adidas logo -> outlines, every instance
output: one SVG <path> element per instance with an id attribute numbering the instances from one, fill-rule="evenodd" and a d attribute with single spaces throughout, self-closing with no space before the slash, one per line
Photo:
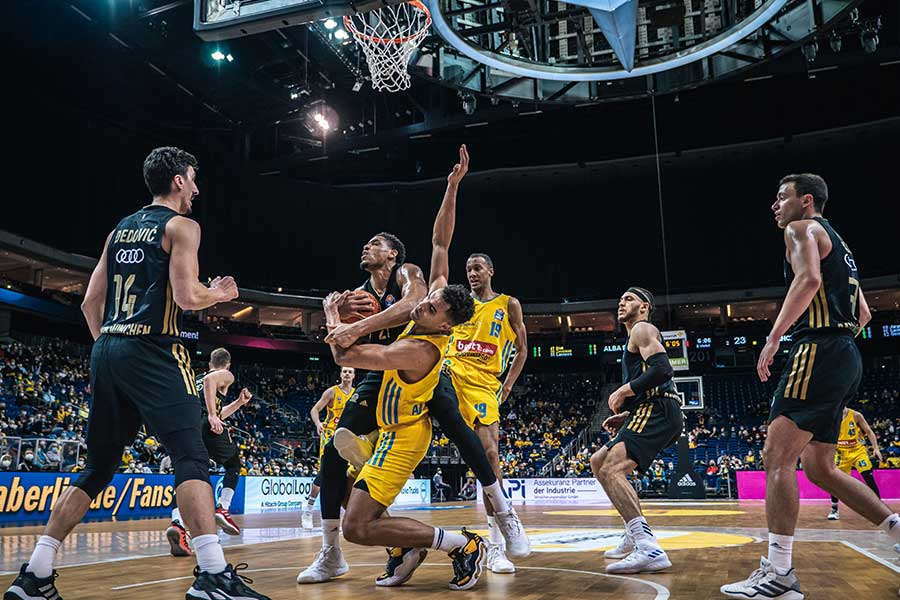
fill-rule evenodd
<path id="1" fill-rule="evenodd" d="M 685 474 L 677 483 L 677 487 L 696 487 L 696 484 L 689 474 Z"/>

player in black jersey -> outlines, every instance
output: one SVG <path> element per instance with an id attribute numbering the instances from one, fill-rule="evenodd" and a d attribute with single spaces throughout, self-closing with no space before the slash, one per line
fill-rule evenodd
<path id="1" fill-rule="evenodd" d="M 247 388 L 243 388 L 236 399 L 231 403 L 223 407 L 229 389 L 235 379 L 230 370 L 231 356 L 226 348 L 217 348 L 210 353 L 209 372 L 198 375 L 195 380 L 195 385 L 201 397 L 202 407 L 201 426 L 204 444 L 211 459 L 225 468 L 221 491 L 215 513 L 216 523 L 229 535 L 239 535 L 241 530 L 230 514 L 230 506 L 239 478 L 241 468 L 240 453 L 224 421 L 250 402 L 252 395 Z M 181 521 L 180 510 L 176 505 L 172 512 L 172 521 L 166 532 L 172 556 L 185 556 L 191 554 L 188 542 L 189 536 Z"/>
<path id="2" fill-rule="evenodd" d="M 371 370 L 363 379 L 345 407 L 333 439 L 325 447 L 320 463 L 321 486 L 320 499 L 323 527 L 323 546 L 313 563 L 298 575 L 297 583 L 321 583 L 344 574 L 350 570 L 339 549 L 340 508 L 347 494 L 347 460 L 340 455 L 335 446 L 342 441 L 348 442 L 345 447 L 356 457 L 367 451 L 371 455 L 371 448 L 354 448 L 358 436 L 364 436 L 378 430 L 376 411 L 383 372 Z M 379 232 L 363 248 L 360 265 L 371 276 L 358 288 L 373 294 L 380 302 L 382 311 L 351 324 L 342 324 L 331 331 L 327 340 L 345 349 L 365 337 L 369 343 L 392 344 L 408 323 L 410 311 L 427 295 L 428 288 L 420 267 L 405 261 L 405 246 L 395 235 Z M 508 505 L 478 437 L 460 416 L 459 402 L 449 376 L 443 374 L 428 407 L 429 413 L 440 425 L 443 432 L 457 447 L 463 459 L 482 483 L 497 515 L 502 515 L 506 520 L 502 531 L 509 545 L 521 546 L 521 539 L 511 539 L 514 534 L 524 538 L 524 532 L 516 514 Z M 350 292 L 345 292 L 337 304 L 342 320 L 351 315 L 359 317 L 369 302 L 357 300 Z M 448 180 L 458 182 L 465 174 L 462 164 L 457 164 Z M 391 580 L 381 580 L 378 585 L 391 585 Z M 404 553 L 412 556 L 414 548 L 406 548 Z"/>
<path id="3" fill-rule="evenodd" d="M 757 369 L 761 381 L 767 381 L 782 338 L 792 325 L 793 345 L 772 402 L 763 457 L 766 470 L 766 510 L 769 532 L 768 556 L 747 580 L 721 587 L 721 592 L 731 598 L 768 598 L 798 600 L 804 598 L 792 567 L 792 544 L 799 508 L 796 466 L 800 458 L 806 477 L 889 534 L 895 542 L 900 541 L 900 519 L 868 487 L 837 468 L 834 459 L 843 409 L 855 394 L 862 375 L 861 359 L 853 338 L 872 317 L 859 283 L 856 261 L 849 247 L 822 215 L 829 193 L 823 177 L 807 173 L 783 177 L 771 209 L 780 228 L 784 229 L 786 279 L 789 287 L 784 303 L 758 359 Z"/>
<path id="4" fill-rule="evenodd" d="M 625 523 L 626 531 L 618 547 L 606 553 L 606 557 L 623 559 L 606 567 L 608 573 L 656 572 L 670 567 L 671 563 L 659 544 L 642 513 L 639 498 L 626 477 L 637 468 L 645 472 L 658 453 L 676 441 L 683 428 L 683 418 L 671 367 L 659 330 L 649 321 L 654 299 L 650 292 L 641 287 L 631 287 L 621 296 L 618 308 L 618 321 L 625 326 L 628 336 L 622 359 L 623 384 L 609 396 L 608 403 L 612 415 L 604 421 L 603 427 L 615 436 L 591 457 L 590 463 L 593 473 L 604 489 Z"/>
<path id="5" fill-rule="evenodd" d="M 238 297 L 238 289 L 232 277 L 216 278 L 208 288 L 198 281 L 199 224 L 186 218 L 199 191 L 195 182 L 197 163 L 195 157 L 175 147 L 153 149 L 143 164 L 144 179 L 152 195 L 153 203 L 122 219 L 108 237 L 102 255 L 92 275 L 81 307 L 94 340 L 90 377 L 92 400 L 87 432 L 87 463 L 79 478 L 61 495 L 30 559 L 4 595 L 4 600 L 59 599 L 53 566 L 57 549 L 75 526 L 81 521 L 94 498 L 107 486 L 120 463 L 124 447 L 132 443 L 142 423 L 164 444 L 171 456 L 175 472 L 175 486 L 187 524 L 196 535 L 194 542 L 198 565 L 187 599 L 240 598 L 267 599 L 246 586 L 234 567 L 226 563 L 216 532 L 212 493 L 208 473 L 208 456 L 200 433 L 200 407 L 188 353 L 179 340 L 182 310 L 199 310 Z"/>

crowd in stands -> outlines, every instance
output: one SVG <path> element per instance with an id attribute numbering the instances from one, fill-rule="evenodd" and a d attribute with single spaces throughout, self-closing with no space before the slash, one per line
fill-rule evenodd
<path id="1" fill-rule="evenodd" d="M 89 382 L 89 347 L 38 337 L 27 344 L 16 342 L 0 345 L 0 471 L 79 471 L 84 465 L 86 450 L 84 439 L 91 393 Z M 501 408 L 500 435 L 501 467 L 505 477 L 591 477 L 589 456 L 609 439 L 605 432 L 588 442 L 587 433 L 598 402 L 603 402 L 601 378 L 590 374 L 525 373 Z M 243 455 L 244 474 L 315 476 L 318 465 L 318 442 L 308 411 L 326 388 L 336 382 L 336 374 L 324 368 L 300 370 L 249 365 L 235 365 L 236 382 L 228 392 L 231 399 L 247 386 L 255 398 L 227 421 Z M 687 412 L 686 428 L 693 466 L 706 480 L 708 488 L 722 492 L 738 470 L 763 468 L 761 451 L 765 441 L 770 387 L 749 374 L 706 377 L 706 410 Z M 900 468 L 900 372 L 874 369 L 868 372 L 853 407 L 863 412 L 878 437 L 882 452 L 881 468 Z M 171 472 L 171 462 L 157 440 L 142 430 L 132 445 L 125 449 L 120 471 L 130 473 Z M 633 475 L 633 483 L 641 493 L 650 494 L 665 490 L 677 463 L 674 447 L 661 454 L 647 472 Z M 451 451 L 451 444 L 436 425 L 431 454 Z"/>

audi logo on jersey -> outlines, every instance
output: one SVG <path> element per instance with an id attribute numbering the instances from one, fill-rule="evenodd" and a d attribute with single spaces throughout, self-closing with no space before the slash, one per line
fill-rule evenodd
<path id="1" fill-rule="evenodd" d="M 139 248 L 133 248 L 131 249 L 122 249 L 118 250 L 115 256 L 116 262 L 120 264 L 140 264 L 144 259 L 145 255 L 143 249 Z"/>

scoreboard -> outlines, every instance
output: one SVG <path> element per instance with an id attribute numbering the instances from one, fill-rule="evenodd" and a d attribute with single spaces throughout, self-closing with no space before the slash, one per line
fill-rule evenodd
<path id="1" fill-rule="evenodd" d="M 688 350 L 687 333 L 683 330 L 678 330 L 674 331 L 662 331 L 663 343 L 671 365 L 674 371 L 684 371 L 689 369 Z"/>

